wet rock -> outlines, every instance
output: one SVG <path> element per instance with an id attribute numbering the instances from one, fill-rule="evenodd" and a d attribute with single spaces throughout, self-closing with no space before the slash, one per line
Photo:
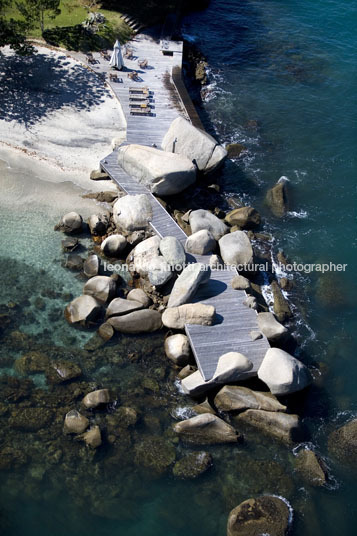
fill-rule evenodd
<path id="1" fill-rule="evenodd" d="M 270 411 L 249 409 L 237 415 L 232 417 L 235 426 L 238 426 L 240 430 L 245 425 L 257 429 L 264 434 L 280 441 L 288 445 L 303 439 L 303 433 L 298 416 L 275 411 Z"/>
<path id="2" fill-rule="evenodd" d="M 75 212 L 71 212 L 64 215 L 61 219 L 59 223 L 55 226 L 55 230 L 58 230 L 67 233 L 80 233 L 82 230 L 82 225 L 83 221 L 81 216 Z"/>
<path id="3" fill-rule="evenodd" d="M 79 323 L 84 324 L 88 322 L 94 321 L 98 316 L 101 310 L 101 303 L 91 296 L 87 295 L 82 295 L 70 302 L 65 309 L 64 315 L 66 319 L 70 324 Z"/>
<path id="4" fill-rule="evenodd" d="M 253 229 L 260 225 L 261 219 L 259 212 L 255 208 L 248 206 L 238 208 L 231 211 L 226 215 L 225 220 L 228 223 L 232 226 L 236 225 L 242 229 Z"/>
<path id="5" fill-rule="evenodd" d="M 110 301 L 114 298 L 116 290 L 116 282 L 113 278 L 105 276 L 96 276 L 89 279 L 85 284 L 83 288 L 83 294 L 93 297 L 96 300 L 101 304 L 104 304 Z"/>
<path id="6" fill-rule="evenodd" d="M 142 289 L 134 289 L 129 292 L 127 296 L 127 300 L 133 300 L 133 301 L 141 303 L 144 308 L 148 308 L 151 304 L 151 300 L 147 295 Z"/>
<path id="7" fill-rule="evenodd" d="M 222 237 L 219 241 L 220 252 L 223 260 L 226 264 L 238 266 L 238 265 L 242 265 L 242 266 L 251 264 L 253 260 L 253 252 L 250 240 L 243 231 L 236 231 Z"/>
<path id="8" fill-rule="evenodd" d="M 110 400 L 110 395 L 108 389 L 102 389 L 94 391 L 93 391 L 89 393 L 83 398 L 82 403 L 84 407 L 88 409 L 92 409 L 102 405 L 104 404 L 108 404 Z"/>
<path id="9" fill-rule="evenodd" d="M 271 312 L 262 312 L 257 315 L 257 321 L 259 330 L 265 335 L 270 342 L 275 343 L 283 341 L 287 338 L 288 334 L 288 330 L 284 326 L 279 323 Z"/>
<path id="10" fill-rule="evenodd" d="M 126 238 L 120 234 L 114 234 L 109 236 L 103 241 L 101 245 L 101 249 L 107 257 L 118 257 L 123 251 L 126 248 L 127 242 Z"/>
<path id="11" fill-rule="evenodd" d="M 175 462 L 176 456 L 176 452 L 174 446 L 163 438 L 159 436 L 149 436 L 143 438 L 140 442 L 136 443 L 134 448 L 135 454 L 135 463 L 139 466 L 143 467 L 151 472 L 156 476 L 158 476 L 166 472 L 169 467 Z"/>
<path id="12" fill-rule="evenodd" d="M 99 259 L 97 255 L 93 254 L 88 257 L 84 262 L 83 267 L 83 271 L 85 275 L 89 278 L 94 277 L 98 275 L 99 269 Z"/>
<path id="13" fill-rule="evenodd" d="M 177 266 L 183 268 L 185 264 L 186 259 L 186 255 L 183 247 L 180 241 L 176 238 L 172 236 L 165 236 L 160 242 L 159 248 L 162 255 L 168 265 L 172 267 Z"/>
<path id="14" fill-rule="evenodd" d="M 108 323 L 111 324 L 116 331 L 124 333 L 137 333 L 152 332 L 161 329 L 162 323 L 161 315 L 158 311 L 154 310 L 142 309 L 144 310 L 135 311 L 126 315 L 117 317 L 113 317 L 108 320 Z"/>
<path id="15" fill-rule="evenodd" d="M 165 152 L 174 152 L 180 155 L 183 155 L 192 162 L 193 160 L 200 171 L 207 173 L 211 172 L 222 164 L 227 155 L 226 150 L 211 136 L 205 132 L 194 126 L 188 121 L 179 115 L 171 124 L 169 129 L 165 135 L 161 145 Z"/>
<path id="16" fill-rule="evenodd" d="M 185 249 L 187 253 L 195 254 L 200 255 L 205 255 L 213 252 L 216 248 L 217 243 L 211 232 L 206 229 L 201 230 L 196 232 L 187 238 L 185 245 Z"/>
<path id="17" fill-rule="evenodd" d="M 345 465 L 355 468 L 357 461 L 357 419 L 354 419 L 338 428 L 331 433 L 328 440 L 328 447 L 330 454 Z"/>
<path id="18" fill-rule="evenodd" d="M 299 391 L 307 387 L 311 382 L 311 378 L 307 368 L 305 365 L 283 350 L 276 348 L 270 348 L 266 353 L 262 363 L 258 370 L 258 378 L 268 386 L 272 394 L 279 395 L 285 395 Z"/>
<path id="19" fill-rule="evenodd" d="M 98 335 L 105 341 L 107 341 L 111 339 L 114 335 L 115 331 L 113 327 L 107 322 L 104 322 L 98 329 Z"/>
<path id="20" fill-rule="evenodd" d="M 253 296 L 248 296 L 244 299 L 243 304 L 244 305 L 252 309 L 257 310 L 258 308 L 258 304 L 257 299 Z"/>
<path id="21" fill-rule="evenodd" d="M 18 408 L 13 410 L 9 419 L 8 423 L 11 428 L 27 432 L 34 432 L 49 426 L 53 420 L 54 415 L 52 410 L 47 408 L 40 408 L 27 407 L 23 408 Z"/>
<path id="22" fill-rule="evenodd" d="M 71 410 L 66 414 L 64 422 L 64 433 L 71 433 L 80 434 L 84 432 L 88 428 L 89 424 L 89 420 L 85 416 L 80 414 L 77 410 Z"/>
<path id="23" fill-rule="evenodd" d="M 215 317 L 215 310 L 214 306 L 200 303 L 193 304 L 186 304 L 176 307 L 167 308 L 162 315 L 162 322 L 166 327 L 176 329 L 183 329 L 186 323 L 187 324 L 212 325 Z"/>
<path id="24" fill-rule="evenodd" d="M 207 74 L 206 70 L 207 66 L 207 62 L 201 61 L 196 65 L 195 72 L 195 79 L 203 85 L 206 85 L 208 82 Z"/>
<path id="25" fill-rule="evenodd" d="M 81 368 L 77 364 L 67 361 L 60 361 L 52 363 L 47 369 L 46 372 L 46 376 L 48 383 L 54 384 L 56 385 L 79 377 L 82 373 Z"/>
<path id="26" fill-rule="evenodd" d="M 257 536 L 267 534 L 274 536 L 284 536 L 287 534 L 291 517 L 289 508 L 283 500 L 274 496 L 265 495 L 257 498 L 252 498 L 245 501 L 231 511 L 228 518 L 227 532 L 227 536 Z"/>
<path id="27" fill-rule="evenodd" d="M 117 200 L 113 207 L 113 219 L 118 229 L 123 229 L 127 231 L 134 231 L 147 228 L 152 218 L 152 208 L 148 196 L 144 194 L 138 195 L 127 195 Z"/>
<path id="28" fill-rule="evenodd" d="M 273 293 L 274 306 L 273 304 L 274 313 L 277 318 L 278 322 L 284 322 L 293 316 L 288 302 L 284 296 L 277 282 L 273 281 L 271 284 L 271 288 Z"/>
<path id="29" fill-rule="evenodd" d="M 181 381 L 182 380 L 186 378 L 195 372 L 196 372 L 197 369 L 191 365 L 186 365 L 186 366 L 182 368 L 182 370 L 178 373 L 178 377 Z"/>
<path id="30" fill-rule="evenodd" d="M 288 194 L 288 190 L 287 186 L 288 180 L 286 177 L 281 177 L 274 187 L 268 190 L 266 197 L 266 202 L 274 216 L 281 218 L 285 216 L 289 208 Z"/>
<path id="31" fill-rule="evenodd" d="M 216 414 L 216 412 L 212 407 L 209 402 L 207 398 L 201 404 L 197 404 L 191 408 L 196 414 L 210 413 L 214 415 Z"/>
<path id="32" fill-rule="evenodd" d="M 76 271 L 81 271 L 83 267 L 84 260 L 83 259 L 80 255 L 74 254 L 69 254 L 67 257 L 65 264 L 65 267 L 71 270 Z"/>
<path id="33" fill-rule="evenodd" d="M 205 230 L 209 231 L 213 236 L 215 240 L 218 240 L 224 235 L 228 232 L 228 228 L 223 221 L 213 214 L 207 210 L 199 209 L 190 212 L 189 217 L 189 223 L 193 234 L 197 233 L 198 231 Z"/>
<path id="34" fill-rule="evenodd" d="M 232 288 L 236 290 L 247 290 L 250 288 L 250 284 L 249 280 L 245 277 L 241 275 L 237 275 L 232 279 L 231 284 Z"/>
<path id="35" fill-rule="evenodd" d="M 5 471 L 16 469 L 26 464 L 28 460 L 26 453 L 21 450 L 10 447 L 5 447 L 0 450 L 0 470 L 7 470 Z M 1 524 L 3 527 L 2 519 Z"/>
<path id="36" fill-rule="evenodd" d="M 167 357 L 176 365 L 182 367 L 187 365 L 191 355 L 191 350 L 189 341 L 187 336 L 180 334 L 176 334 L 171 336 L 170 336 L 165 339 L 165 352 Z"/>
<path id="37" fill-rule="evenodd" d="M 133 408 L 126 406 L 122 406 L 118 408 L 113 416 L 113 423 L 116 429 L 123 428 L 127 428 L 135 425 L 139 418 L 137 411 Z"/>
<path id="38" fill-rule="evenodd" d="M 234 428 L 218 417 L 209 413 L 205 413 L 177 423 L 173 427 L 175 431 L 183 441 L 195 444 L 210 444 L 231 443 L 235 443 L 241 438 L 238 433 Z"/>
<path id="39" fill-rule="evenodd" d="M 211 271 L 209 267 L 201 263 L 195 263 L 187 266 L 178 277 L 173 287 L 168 303 L 169 308 L 177 307 L 190 301 L 195 294 L 199 286 L 205 283 L 210 279 Z"/>
<path id="40" fill-rule="evenodd" d="M 69 237 L 61 241 L 62 249 L 65 252 L 71 252 L 75 250 L 78 246 L 79 245 L 79 241 L 77 238 L 73 237 Z"/>
<path id="41" fill-rule="evenodd" d="M 213 463 L 212 457 L 209 453 L 202 451 L 197 452 L 192 452 L 186 455 L 174 464 L 173 471 L 174 476 L 184 479 L 192 479 L 196 478 L 205 472 L 211 467 Z"/>
<path id="42" fill-rule="evenodd" d="M 110 180 L 110 178 L 106 172 L 102 172 L 101 170 L 92 170 L 90 174 L 90 179 L 95 181 L 100 180 Z"/>
<path id="43" fill-rule="evenodd" d="M 110 223 L 110 213 L 107 211 L 99 214 L 92 214 L 88 220 L 88 224 L 89 228 L 91 234 L 95 236 L 102 236 L 106 234 L 108 227 Z"/>
<path id="44" fill-rule="evenodd" d="M 190 159 L 183 155 L 176 152 L 167 152 L 151 147 L 132 144 L 118 148 L 118 163 L 127 173 L 149 189 L 152 193 L 161 196 L 173 195 L 181 192 L 196 181 L 196 168 Z"/>
<path id="45" fill-rule="evenodd" d="M 115 316 L 119 316 L 127 314 L 136 310 L 142 309 L 143 307 L 142 303 L 132 300 L 125 299 L 121 298 L 114 298 L 110 303 L 106 311 L 106 319 Z"/>
<path id="46" fill-rule="evenodd" d="M 310 485 L 319 487 L 325 485 L 327 478 L 327 472 L 326 467 L 324 463 L 312 450 L 308 449 L 301 449 L 298 453 L 295 459 L 295 467 L 296 471 L 300 474 L 304 481 Z"/>
<path id="47" fill-rule="evenodd" d="M 82 435 L 81 438 L 86 444 L 89 447 L 93 448 L 97 448 L 102 445 L 102 440 L 100 428 L 98 425 L 95 425 Z"/>
<path id="48" fill-rule="evenodd" d="M 226 146 L 226 149 L 228 154 L 228 158 L 234 159 L 232 158 L 238 158 L 241 154 L 243 152 L 247 150 L 245 146 L 241 144 L 237 143 L 231 143 Z"/>
<path id="49" fill-rule="evenodd" d="M 50 358 L 45 354 L 41 352 L 37 351 L 32 351 L 25 354 L 16 360 L 14 364 L 14 367 L 17 372 L 23 375 L 44 372 L 47 368 L 50 362 Z"/>
<path id="50" fill-rule="evenodd" d="M 278 401 L 275 396 L 269 393 L 254 391 L 248 388 L 239 386 L 230 386 L 226 385 L 217 394 L 214 400 L 215 405 L 219 411 L 243 411 L 249 409 L 255 409 L 269 411 L 280 411 L 284 412 L 288 409 Z"/>

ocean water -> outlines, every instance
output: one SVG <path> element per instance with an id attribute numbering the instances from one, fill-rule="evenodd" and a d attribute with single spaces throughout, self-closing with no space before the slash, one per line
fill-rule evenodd
<path id="1" fill-rule="evenodd" d="M 240 142 L 247 148 L 241 158 L 226 164 L 221 179 L 226 196 L 237 195 L 258 208 L 264 217 L 264 228 L 274 235 L 274 252 L 281 248 L 289 260 L 304 263 L 336 262 L 348 264 L 346 272 L 333 274 L 295 274 L 296 286 L 289 296 L 298 320 L 292 327 L 299 343 L 297 354 L 309 365 L 319 364 L 322 375 L 319 386 L 297 401 L 310 435 L 309 442 L 328 463 L 331 477 L 325 489 L 313 489 L 305 485 L 294 471 L 294 451 L 256 434 L 247 434 L 245 445 L 203 448 L 213 454 L 214 468 L 196 480 L 184 481 L 172 476 L 172 461 L 200 448 L 188 448 L 177 444 L 169 429 L 177 417 L 190 414 L 191 402 L 178 391 L 174 372 L 163 353 L 163 334 L 147 337 L 119 337 L 111 344 L 92 350 L 85 348 L 93 333 L 68 328 L 61 314 L 69 294 L 78 295 L 84 282 L 64 269 L 59 236 L 52 228 L 64 210 L 77 209 L 87 216 L 94 209 L 80 198 L 81 190 L 64 184 L 52 186 L 46 182 L 46 172 L 9 163 L 4 156 L 1 161 L 1 268 L 0 435 L 0 526 L 3 536 L 92 536 L 96 535 L 161 536 L 225 536 L 228 512 L 243 500 L 269 492 L 287 498 L 294 509 L 293 536 L 348 536 L 355 533 L 357 491 L 354 476 L 330 458 L 326 443 L 330 430 L 357 414 L 354 307 L 357 299 L 355 280 L 356 245 L 354 163 L 356 132 L 353 121 L 355 68 L 354 57 L 356 14 L 351 1 L 287 0 L 212 0 L 209 8 L 184 19 L 184 34 L 196 41 L 208 58 L 211 82 L 203 107 L 207 123 L 223 142 Z M 110 387 L 114 401 L 108 411 L 93 412 L 88 418 L 103 429 L 104 445 L 95 453 L 62 434 L 63 417 L 70 408 L 79 408 L 82 393 L 98 387 Z M 65 359 L 79 363 L 84 374 L 74 387 L 48 386 L 44 375 L 32 375 L 33 384 L 21 382 L 13 365 L 17 358 L 30 350 L 43 352 L 51 359 Z M 283 175 L 290 179 L 291 211 L 283 220 L 273 218 L 264 204 L 265 191 Z M 48 430 L 26 430 L 11 425 L 28 406 L 52 411 L 53 421 Z M 135 425 L 124 425 L 119 413 L 122 406 L 134 409 L 139 417 Z M 83 257 L 91 244 L 83 239 Z"/>

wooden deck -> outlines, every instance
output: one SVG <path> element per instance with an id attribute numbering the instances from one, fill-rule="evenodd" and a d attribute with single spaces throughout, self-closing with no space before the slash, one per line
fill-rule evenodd
<path id="1" fill-rule="evenodd" d="M 201 126 L 197 113 L 190 105 L 189 97 L 179 96 L 170 78 L 173 72 L 178 83 L 182 60 L 182 43 L 173 43 L 170 47 L 174 52 L 173 56 L 163 55 L 159 43 L 144 35 L 137 35 L 130 45 L 134 50 L 135 60 L 124 60 L 128 72 L 118 72 L 122 82 L 110 81 L 108 75 L 111 71 L 108 65 L 99 55 L 93 54 L 99 63 L 91 67 L 99 73 L 106 75 L 107 81 L 120 101 L 127 123 L 127 142 L 150 146 L 154 144 L 160 148 L 162 140 L 172 121 L 180 114 L 191 120 L 196 126 Z M 242 374 L 242 379 L 254 375 L 259 367 L 269 346 L 266 337 L 253 342 L 250 334 L 251 330 L 258 330 L 256 312 L 243 304 L 246 297 L 245 291 L 234 291 L 229 283 L 236 273 L 228 268 L 221 270 L 214 270 L 209 282 L 201 287 L 193 301 L 215 305 L 216 311 L 216 320 L 213 326 L 186 325 L 185 329 L 191 345 L 198 367 L 206 381 L 214 374 L 220 355 L 230 351 L 239 351 L 253 362 L 254 368 L 248 373 Z M 152 229 L 161 237 L 174 236 L 184 244 L 187 236 L 147 188 L 126 174 L 117 162 L 117 150 L 113 152 L 101 161 L 100 166 L 122 190 L 129 194 L 147 194 L 153 209 Z M 130 115 L 129 87 L 148 87 L 152 106 L 152 116 Z M 188 261 L 209 263 L 209 256 L 188 255 Z M 141 82 L 134 82 L 126 76 L 131 69 L 136 70 L 142 78 Z M 149 68 L 141 70 L 138 66 L 138 59 L 147 59 Z"/>

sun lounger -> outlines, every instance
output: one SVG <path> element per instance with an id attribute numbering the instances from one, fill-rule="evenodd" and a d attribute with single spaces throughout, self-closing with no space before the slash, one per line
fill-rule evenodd
<path id="1" fill-rule="evenodd" d="M 145 69 L 148 65 L 148 60 L 146 59 L 142 60 L 139 60 L 138 63 L 140 68 Z"/>
<path id="2" fill-rule="evenodd" d="M 130 111 L 131 116 L 132 115 L 142 115 L 151 116 L 152 114 L 151 109 L 149 108 L 145 109 L 136 108 L 132 109 Z"/>
<path id="3" fill-rule="evenodd" d="M 141 94 L 148 95 L 149 93 L 149 91 L 147 87 L 129 87 L 129 93 L 134 94 Z"/>

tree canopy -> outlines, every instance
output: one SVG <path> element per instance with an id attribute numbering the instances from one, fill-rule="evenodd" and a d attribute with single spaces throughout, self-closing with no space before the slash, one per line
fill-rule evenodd
<path id="1" fill-rule="evenodd" d="M 9 45 L 15 50 L 21 53 L 27 52 L 30 47 L 25 41 L 27 32 L 30 26 L 28 22 L 11 19 L 7 19 L 5 16 L 5 9 L 11 5 L 11 0 L 0 0 L 0 46 Z"/>
<path id="2" fill-rule="evenodd" d="M 62 12 L 59 8 L 60 0 L 22 0 L 15 2 L 17 8 L 27 22 L 32 26 L 39 26 L 41 29 L 41 33 L 43 33 L 45 26 L 45 15 L 50 18 L 54 18 Z"/>

